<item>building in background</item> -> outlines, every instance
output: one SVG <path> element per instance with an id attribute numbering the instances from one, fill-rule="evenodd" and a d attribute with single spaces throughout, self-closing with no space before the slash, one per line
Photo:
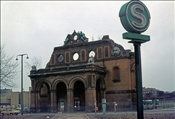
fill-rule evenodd
<path id="1" fill-rule="evenodd" d="M 0 89 L 0 105 L 11 105 L 11 99 L 12 89 Z"/>
<path id="2" fill-rule="evenodd" d="M 18 92 L 13 92 L 12 89 L 1 89 L 0 92 L 1 92 L 0 95 L 0 99 L 1 97 L 0 102 L 0 106 L 6 108 L 6 107 L 11 108 L 20 108 L 20 94 L 22 93 Z M 30 107 L 30 96 L 29 91 L 24 91 L 23 94 L 24 98 L 23 99 L 24 107 Z"/>
<path id="3" fill-rule="evenodd" d="M 146 100 L 150 99 L 154 99 L 158 98 L 158 92 L 160 91 L 154 88 L 146 88 L 144 86 L 142 92 L 143 90 L 143 99 L 147 99 Z"/>
<path id="4" fill-rule="evenodd" d="M 68 34 L 64 42 L 64 45 L 59 47 L 55 47 L 52 54 L 50 60 L 47 65 L 45 69 L 37 69 L 33 65 L 30 75 L 32 87 L 31 92 L 31 110 L 35 112 L 41 112 L 68 111 L 66 112 L 81 111 L 92 112 L 96 104 L 99 110 L 102 110 L 102 99 L 106 101 L 106 107 L 107 111 L 112 111 L 114 106 L 114 102 L 118 103 L 117 104 L 117 109 L 130 109 L 135 106 L 136 102 L 136 89 L 135 72 L 134 53 L 129 50 L 125 50 L 122 46 L 114 42 L 108 35 L 104 35 L 103 38 L 96 41 L 89 42 L 87 38 L 84 33 L 75 31 L 71 34 Z"/>

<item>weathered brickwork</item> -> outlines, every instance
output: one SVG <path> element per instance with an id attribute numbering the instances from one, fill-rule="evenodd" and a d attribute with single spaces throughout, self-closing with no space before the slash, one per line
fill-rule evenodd
<path id="1" fill-rule="evenodd" d="M 135 104 L 135 91 L 136 87 L 135 76 L 134 53 L 129 50 L 125 50 L 122 46 L 116 43 L 107 36 L 103 36 L 102 40 L 88 42 L 88 38 L 86 38 L 85 34 L 81 32 L 75 32 L 75 30 L 72 34 L 68 34 L 65 41 L 63 46 L 55 47 L 51 56 L 50 60 L 47 64 L 45 69 L 36 69 L 36 67 L 32 68 L 30 75 L 32 87 L 31 98 L 31 110 L 36 111 L 42 112 L 53 111 L 66 111 L 70 112 L 77 111 L 85 111 L 90 112 L 94 110 L 96 104 L 99 108 L 100 111 L 102 108 L 102 99 L 106 98 L 107 106 L 107 111 L 112 109 L 114 100 L 121 109 L 130 108 Z"/>

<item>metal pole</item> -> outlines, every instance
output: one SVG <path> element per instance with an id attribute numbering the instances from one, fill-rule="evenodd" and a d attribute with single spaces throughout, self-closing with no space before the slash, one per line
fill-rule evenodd
<path id="1" fill-rule="evenodd" d="M 21 56 L 21 93 L 20 97 L 21 109 L 21 115 L 23 115 L 23 56 L 26 55 L 27 55 L 27 60 L 29 58 L 27 54 L 19 54 L 21 55 L 17 55 L 16 60 L 18 60 L 18 56 Z"/>
<path id="2" fill-rule="evenodd" d="M 135 61 L 136 77 L 136 83 L 137 99 L 137 119 L 144 119 L 143 108 L 143 102 L 142 87 L 142 77 L 141 62 L 141 54 L 140 47 L 141 43 L 137 42 L 134 42 L 135 54 Z"/>
<path id="3" fill-rule="evenodd" d="M 23 55 L 21 55 L 21 115 L 23 115 Z"/>

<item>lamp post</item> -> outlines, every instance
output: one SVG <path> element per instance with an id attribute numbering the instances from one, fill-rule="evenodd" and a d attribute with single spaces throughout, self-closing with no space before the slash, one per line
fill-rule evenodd
<path id="1" fill-rule="evenodd" d="M 21 54 L 17 55 L 16 60 L 18 60 L 18 56 L 20 56 L 21 58 L 21 95 L 20 99 L 21 107 L 21 115 L 23 115 L 23 56 L 27 55 L 27 57 L 25 58 L 29 59 L 28 54 Z"/>

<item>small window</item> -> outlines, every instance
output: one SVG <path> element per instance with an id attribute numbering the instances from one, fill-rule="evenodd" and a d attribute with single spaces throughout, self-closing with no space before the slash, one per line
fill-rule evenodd
<path id="1" fill-rule="evenodd" d="M 105 52 L 105 58 L 109 57 L 109 48 L 107 47 L 106 46 L 104 50 L 105 50 L 104 54 Z"/>
<path id="2" fill-rule="evenodd" d="M 54 59 L 55 61 L 54 57 L 55 59 L 54 55 L 54 53 L 51 58 L 51 64 L 54 64 Z"/>
<path id="3" fill-rule="evenodd" d="M 119 66 L 118 68 L 117 66 L 113 68 L 113 82 L 120 82 L 120 71 Z"/>
<path id="4" fill-rule="evenodd" d="M 65 53 L 66 57 L 66 63 L 69 63 L 70 61 L 70 57 L 69 52 L 67 52 Z"/>
<path id="5" fill-rule="evenodd" d="M 97 53 L 98 56 L 98 59 L 101 59 L 102 57 L 102 48 L 98 48 L 97 51 L 98 55 Z"/>
<path id="6" fill-rule="evenodd" d="M 88 79 L 87 77 L 88 81 L 88 86 L 91 87 L 91 75 L 88 75 Z"/>
<path id="7" fill-rule="evenodd" d="M 81 61 L 85 61 L 85 50 L 82 50 L 81 53 Z"/>

